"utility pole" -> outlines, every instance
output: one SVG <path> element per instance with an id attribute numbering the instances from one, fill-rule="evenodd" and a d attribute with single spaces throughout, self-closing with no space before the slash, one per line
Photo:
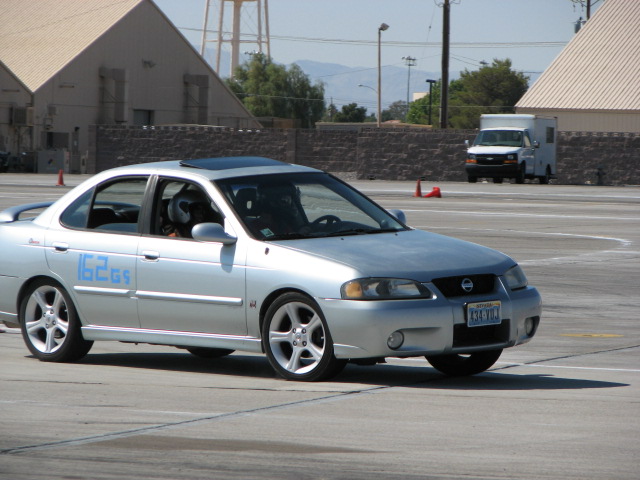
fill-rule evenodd
<path id="1" fill-rule="evenodd" d="M 442 42 L 443 46 L 442 53 L 442 64 L 441 100 L 440 128 L 446 129 L 448 125 L 448 107 L 449 63 L 449 53 L 450 21 L 450 0 L 444 0 L 443 7 L 443 33 Z"/>
<path id="2" fill-rule="evenodd" d="M 378 64 L 377 68 L 378 72 L 377 85 L 377 127 L 380 128 L 381 124 L 381 34 L 389 28 L 389 24 L 383 23 L 378 27 Z"/>
<path id="3" fill-rule="evenodd" d="M 409 109 L 410 97 L 410 75 L 411 67 L 417 65 L 416 58 L 409 56 L 405 56 L 407 57 L 402 57 L 408 67 L 407 93 L 406 105 L 405 116 L 405 123 L 407 118 Z"/>

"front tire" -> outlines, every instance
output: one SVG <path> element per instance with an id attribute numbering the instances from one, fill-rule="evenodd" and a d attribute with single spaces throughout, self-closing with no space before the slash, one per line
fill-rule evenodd
<path id="1" fill-rule="evenodd" d="M 271 365 L 278 374 L 288 380 L 307 381 L 317 381 L 329 378 L 340 372 L 347 361 L 336 359 L 334 355 L 333 344 L 325 319 L 318 305 L 310 298 L 301 294 L 291 292 L 281 296 L 268 308 L 262 328 L 262 339 L 264 350 Z"/>
<path id="2" fill-rule="evenodd" d="M 21 302 L 19 314 L 22 335 L 26 345 L 32 354 L 41 361 L 58 362 L 69 362 L 79 360 L 87 354 L 94 342 L 84 340 L 80 329 L 81 325 L 75 308 L 68 294 L 60 284 L 50 279 L 43 279 L 33 283 L 27 290 Z"/>
<path id="3" fill-rule="evenodd" d="M 526 176 L 526 163 L 522 162 L 518 170 L 517 175 L 515 179 L 516 184 L 522 184 L 525 182 Z"/>
<path id="4" fill-rule="evenodd" d="M 485 371 L 491 367 L 498 359 L 502 353 L 502 349 L 488 351 L 476 352 L 466 355 L 454 354 L 434 356 L 427 356 L 426 359 L 434 368 L 443 373 L 450 376 L 468 376 L 477 374 Z"/>

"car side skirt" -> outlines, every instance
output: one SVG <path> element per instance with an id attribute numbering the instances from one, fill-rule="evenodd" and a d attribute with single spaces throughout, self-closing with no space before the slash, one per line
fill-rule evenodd
<path id="1" fill-rule="evenodd" d="M 83 336 L 86 340 L 94 340 L 101 341 L 106 340 L 137 343 L 143 343 L 187 347 L 219 348 L 251 352 L 262 353 L 261 339 L 255 337 L 227 335 L 191 332 L 147 329 L 93 325 L 86 325 L 81 328 Z"/>

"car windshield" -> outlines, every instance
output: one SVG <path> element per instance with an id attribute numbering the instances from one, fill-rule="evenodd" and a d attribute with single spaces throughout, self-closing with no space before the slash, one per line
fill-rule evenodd
<path id="1" fill-rule="evenodd" d="M 255 238 L 263 240 L 276 240 L 351 235 L 373 234 L 399 231 L 407 228 L 389 213 L 366 197 L 344 183 L 325 173 L 289 174 L 264 175 L 226 179 L 215 182 L 246 227 Z"/>
<path id="2" fill-rule="evenodd" d="M 507 130 L 484 130 L 479 133 L 474 142 L 474 146 L 503 146 L 518 147 L 522 146 L 522 138 L 523 136 L 521 131 Z"/>

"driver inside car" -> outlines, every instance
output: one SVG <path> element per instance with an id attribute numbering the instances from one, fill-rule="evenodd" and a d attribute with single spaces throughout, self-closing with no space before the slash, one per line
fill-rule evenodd
<path id="1" fill-rule="evenodd" d="M 205 195 L 194 190 L 185 190 L 176 194 L 169 203 L 168 208 L 168 216 L 171 223 L 164 228 L 164 235 L 171 237 L 192 238 L 191 230 L 196 225 L 206 221 L 207 213 L 207 201 Z"/>

